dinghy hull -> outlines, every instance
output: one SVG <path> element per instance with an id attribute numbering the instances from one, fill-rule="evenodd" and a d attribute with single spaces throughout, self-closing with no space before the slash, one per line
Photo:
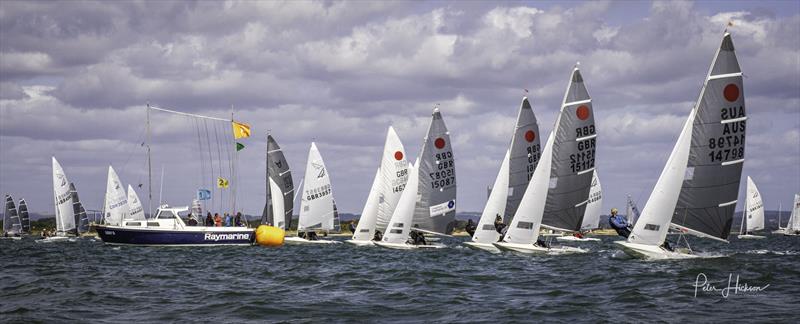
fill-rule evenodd
<path id="1" fill-rule="evenodd" d="M 737 235 L 738 239 L 762 239 L 766 238 L 765 236 L 755 235 L 745 234 L 743 235 Z"/>
<path id="2" fill-rule="evenodd" d="M 547 248 L 541 247 L 531 244 L 523 244 L 503 242 L 497 242 L 492 244 L 502 251 L 515 252 L 529 254 L 545 254 L 549 251 Z"/>
<path id="3" fill-rule="evenodd" d="M 349 240 L 345 240 L 345 242 L 351 244 L 359 246 L 374 246 L 374 241 L 356 240 L 351 240 L 353 239 Z"/>
<path id="4" fill-rule="evenodd" d="M 404 250 L 421 249 L 437 249 L 444 248 L 447 246 L 441 244 L 423 245 L 416 245 L 404 243 L 396 243 L 378 242 L 374 242 L 375 245 L 385 248 L 394 249 Z"/>
<path id="5" fill-rule="evenodd" d="M 94 227 L 103 243 L 114 245 L 168 246 L 204 246 L 227 245 L 251 245 L 255 239 L 254 229 L 239 227 L 197 227 L 172 230 L 152 228 L 99 225 Z"/>
<path id="6" fill-rule="evenodd" d="M 560 236 L 556 238 L 558 241 L 577 242 L 598 242 L 601 240 L 597 238 L 579 238 L 572 236 Z"/>
<path id="7" fill-rule="evenodd" d="M 699 258 L 697 255 L 680 251 L 669 251 L 659 246 L 633 243 L 625 241 L 615 241 L 614 243 L 618 245 L 625 253 L 635 258 L 650 260 L 684 259 Z"/>
<path id="8" fill-rule="evenodd" d="M 497 248 L 497 247 L 490 243 L 467 242 L 462 243 L 471 249 L 476 250 L 486 251 L 494 253 L 498 253 L 502 251 Z"/>
<path id="9" fill-rule="evenodd" d="M 320 245 L 335 244 L 339 244 L 342 242 L 331 240 L 325 240 L 321 239 L 315 240 L 308 240 L 303 238 L 297 237 L 286 237 L 283 242 L 287 244 L 302 245 Z"/>

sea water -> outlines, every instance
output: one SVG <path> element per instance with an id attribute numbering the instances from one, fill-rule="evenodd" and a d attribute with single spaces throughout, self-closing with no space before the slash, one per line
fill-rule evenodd
<path id="1" fill-rule="evenodd" d="M 572 244 L 590 249 L 587 254 L 551 256 L 525 256 L 508 253 L 494 254 L 464 248 L 461 244 L 466 238 L 446 238 L 441 241 L 451 248 L 421 251 L 404 251 L 348 245 L 285 246 L 280 248 L 243 247 L 114 247 L 88 237 L 74 242 L 39 244 L 28 238 L 21 241 L 0 240 L 0 318 L 2 322 L 192 322 L 309 322 L 323 320 L 337 322 L 543 322 L 631 322 L 659 320 L 665 322 L 723 322 L 741 320 L 756 322 L 793 322 L 800 302 L 800 237 L 769 236 L 763 240 L 739 240 L 732 236 L 729 244 L 690 239 L 693 248 L 710 256 L 702 259 L 675 261 L 643 261 L 626 258 L 612 244 L 617 238 L 601 237 L 603 242 Z"/>

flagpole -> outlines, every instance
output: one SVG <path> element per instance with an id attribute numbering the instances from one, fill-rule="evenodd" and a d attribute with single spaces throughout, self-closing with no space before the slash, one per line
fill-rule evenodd
<path id="1" fill-rule="evenodd" d="M 234 158 L 233 165 L 231 169 L 231 177 L 234 182 L 233 188 L 231 188 L 232 193 L 231 202 L 232 210 L 231 214 L 234 218 L 236 214 L 236 196 L 238 184 L 237 165 L 238 167 L 238 148 L 236 147 L 235 134 L 232 132 L 233 139 L 232 140 L 234 147 Z M 231 123 L 235 122 L 234 121 L 234 107 L 235 106 L 231 105 Z"/>
<path id="2" fill-rule="evenodd" d="M 148 176 L 148 211 L 152 217 L 152 174 L 151 159 L 150 136 L 150 112 L 151 106 L 147 102 L 146 133 L 146 140 L 145 140 L 147 151 Z"/>

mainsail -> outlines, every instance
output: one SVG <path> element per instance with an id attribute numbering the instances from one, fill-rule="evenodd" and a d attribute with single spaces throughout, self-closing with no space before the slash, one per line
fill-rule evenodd
<path id="1" fill-rule="evenodd" d="M 74 233 L 76 229 L 72 190 L 70 189 L 69 182 L 62 168 L 54 156 L 52 160 L 54 197 L 56 228 L 56 236 L 65 236 L 69 233 Z"/>
<path id="2" fill-rule="evenodd" d="M 640 215 L 639 209 L 638 208 L 636 204 L 632 199 L 630 195 L 627 195 L 626 210 L 626 214 L 625 214 L 629 224 L 634 225 L 638 219 Z"/>
<path id="3" fill-rule="evenodd" d="M 498 241 L 500 235 L 493 224 L 497 216 L 503 216 L 505 210 L 507 210 L 507 203 L 508 193 L 511 189 L 509 187 L 509 157 L 510 153 L 507 151 L 502 161 L 500 169 L 490 192 L 490 194 L 472 238 L 472 241 L 479 243 L 490 244 Z M 524 191 L 519 192 L 520 197 L 523 195 Z"/>
<path id="4" fill-rule="evenodd" d="M 326 230 L 334 230 L 334 204 L 330 177 L 320 153 L 314 142 L 312 142 L 309 151 L 302 192 L 298 222 L 298 231 L 315 229 Z"/>
<path id="5" fill-rule="evenodd" d="M 127 198 L 129 209 L 129 218 L 135 220 L 145 220 L 146 218 L 141 202 L 136 192 L 133 187 L 129 183 L 127 190 Z"/>
<path id="6" fill-rule="evenodd" d="M 121 225 L 123 220 L 129 218 L 129 208 L 126 193 L 117 174 L 111 166 L 109 166 L 106 192 L 104 208 L 104 222 L 108 225 Z"/>
<path id="7" fill-rule="evenodd" d="M 75 187 L 74 183 L 70 182 L 70 190 L 72 194 L 73 204 L 73 211 L 75 219 L 76 230 L 78 234 L 88 232 L 88 218 L 85 211 L 84 207 L 80 201 L 78 193 Z"/>
<path id="8" fill-rule="evenodd" d="M 764 206 L 758 189 L 752 179 L 748 175 L 747 180 L 745 210 L 742 215 L 743 219 L 743 224 L 741 232 L 743 234 L 760 230 L 764 228 Z"/>
<path id="9" fill-rule="evenodd" d="M 549 180 L 548 195 L 541 226 L 555 230 L 564 231 L 576 231 L 580 230 L 588 200 L 592 179 L 592 175 L 595 165 L 595 154 L 597 131 L 595 126 L 592 103 L 577 65 L 573 70 L 571 76 L 553 134 L 554 135 L 552 163 Z"/>
<path id="10" fill-rule="evenodd" d="M 796 231 L 800 231 L 800 194 L 795 194 L 794 198 L 793 207 L 785 232 L 788 233 Z"/>
<path id="11" fill-rule="evenodd" d="M 528 97 L 523 97 L 519 110 L 514 133 L 512 139 L 510 146 L 510 155 L 508 189 L 505 209 L 503 213 L 504 221 L 507 224 L 515 213 L 522 199 L 524 193 L 541 157 L 540 135 L 537 120 L 530 103 Z"/>
<path id="12" fill-rule="evenodd" d="M 590 230 L 599 228 L 600 216 L 602 209 L 602 188 L 597 175 L 597 171 L 594 170 L 589 197 L 589 201 L 586 207 L 582 225 L 581 226 L 581 230 Z"/>
<path id="13" fill-rule="evenodd" d="M 412 225 L 421 229 L 434 232 L 448 234 L 453 231 L 456 211 L 456 172 L 449 134 L 438 108 L 435 108 L 432 114 L 431 122 L 420 153 L 417 167 L 418 177 L 418 198 L 416 203 Z"/>
<path id="14" fill-rule="evenodd" d="M 669 227 L 670 221 L 680 229 L 696 235 L 726 240 L 729 234 L 736 200 L 744 155 L 745 122 L 741 72 L 737 63 L 730 35 L 725 33 L 722 43 L 716 54 L 697 103 L 691 111 L 656 185 L 629 237 L 627 242 L 651 245 L 661 245 L 665 240 Z"/>
<path id="15" fill-rule="evenodd" d="M 19 201 L 18 212 L 21 224 L 22 232 L 29 234 L 31 231 L 31 227 L 29 214 L 26 202 L 24 198 Z"/>
<path id="16" fill-rule="evenodd" d="M 22 227 L 19 215 L 13 199 L 10 195 L 5 195 L 5 204 L 3 224 L 3 232 L 10 235 L 15 234 L 22 234 Z"/>
<path id="17" fill-rule="evenodd" d="M 736 205 L 745 151 L 745 133 L 746 119 L 742 75 L 734 50 L 734 46 L 730 35 L 726 32 L 709 71 L 691 120 L 691 138 L 687 161 L 681 163 L 687 164 L 679 197 L 674 209 L 672 224 L 695 235 L 726 241 L 729 234 Z"/>
<path id="18" fill-rule="evenodd" d="M 388 243 L 401 244 L 408 241 L 414 213 L 418 192 L 419 170 L 416 166 L 420 163 L 418 158 L 414 165 L 409 165 L 407 169 L 409 173 L 409 179 L 404 189 L 398 202 L 397 207 L 393 213 L 386 231 L 383 237 L 382 241 Z"/>
<path id="19" fill-rule="evenodd" d="M 262 224 L 269 224 L 284 229 L 289 229 L 291 226 L 294 198 L 294 187 L 289 166 L 280 147 L 271 135 L 268 135 L 267 142 L 267 199 L 262 216 Z"/>
<path id="20" fill-rule="evenodd" d="M 372 239 L 375 233 L 378 208 L 379 188 L 381 179 L 380 167 L 376 172 L 368 197 L 354 233 L 352 239 L 360 241 L 368 241 Z"/>

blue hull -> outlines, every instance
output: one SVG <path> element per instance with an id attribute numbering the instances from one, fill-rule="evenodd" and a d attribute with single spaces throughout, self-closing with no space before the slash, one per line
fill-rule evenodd
<path id="1" fill-rule="evenodd" d="M 157 230 L 141 228 L 135 228 L 111 227 L 98 224 L 95 228 L 102 241 L 108 244 L 129 245 L 146 245 L 161 246 L 165 245 L 180 246 L 225 245 L 249 245 L 253 243 L 255 239 L 255 234 L 254 230 L 231 231 L 205 231 L 199 230 L 195 231 L 187 230 L 180 231 L 168 230 Z"/>

